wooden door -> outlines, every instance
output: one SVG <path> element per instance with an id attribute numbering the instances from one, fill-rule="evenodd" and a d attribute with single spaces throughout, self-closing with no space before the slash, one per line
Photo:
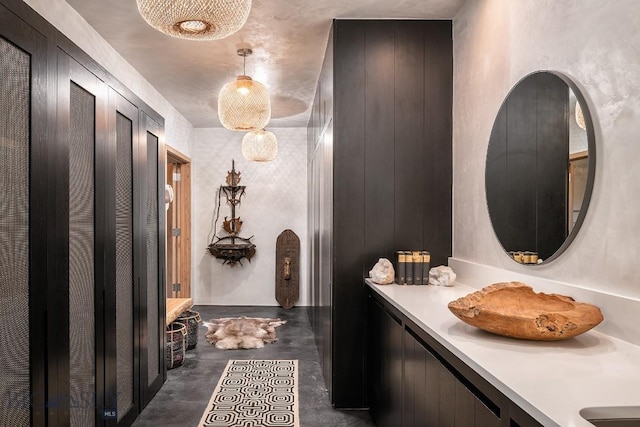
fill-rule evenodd
<path id="1" fill-rule="evenodd" d="M 190 158 L 171 147 L 167 147 L 167 162 L 166 183 L 171 186 L 171 190 L 173 194 L 173 200 L 167 205 L 166 214 L 166 230 L 167 240 L 166 279 L 167 298 L 191 298 L 190 288 L 191 264 L 190 254 L 191 194 L 190 181 L 191 167 Z"/>

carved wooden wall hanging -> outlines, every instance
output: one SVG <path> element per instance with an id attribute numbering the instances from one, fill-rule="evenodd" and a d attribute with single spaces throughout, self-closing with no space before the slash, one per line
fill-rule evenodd
<path id="1" fill-rule="evenodd" d="M 250 261 L 256 251 L 256 246 L 251 241 L 253 236 L 246 238 L 239 236 L 243 222 L 240 217 L 236 217 L 236 207 L 241 203 L 241 199 L 245 192 L 245 186 L 240 186 L 240 172 L 235 172 L 235 161 L 232 159 L 232 169 L 228 173 L 226 180 L 226 185 L 220 186 L 217 197 L 218 201 L 214 226 L 214 234 L 208 249 L 211 254 L 217 258 L 224 260 L 223 264 L 235 265 L 237 263 L 242 264 L 241 259 L 245 258 Z M 231 217 L 225 216 L 223 223 L 223 229 L 229 235 L 221 237 L 217 236 L 217 223 L 220 212 L 220 206 L 223 193 L 227 204 L 230 205 Z"/>

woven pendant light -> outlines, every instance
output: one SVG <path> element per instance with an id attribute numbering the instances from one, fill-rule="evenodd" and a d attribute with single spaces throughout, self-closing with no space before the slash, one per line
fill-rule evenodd
<path id="1" fill-rule="evenodd" d="M 236 32 L 245 24 L 251 8 L 252 0 L 136 0 L 139 12 L 149 25 L 164 33 L 175 37 L 196 40 L 214 40 L 224 38 Z"/>
<path id="2" fill-rule="evenodd" d="M 223 126 L 228 129 L 238 131 L 250 131 L 263 129 L 268 123 L 271 117 L 271 110 L 269 94 L 267 88 L 262 84 L 253 80 L 245 74 L 238 76 L 236 80 L 228 83 L 222 89 L 218 98 L 218 113 L 219 119 Z M 251 49 L 244 48 L 238 50 L 238 55 L 243 56 L 246 62 L 246 57 L 252 53 Z"/>
<path id="3" fill-rule="evenodd" d="M 248 160 L 258 162 L 268 162 L 274 160 L 277 155 L 277 140 L 275 136 L 272 132 L 263 129 L 261 130 L 248 132 L 243 138 L 242 143 L 242 155 Z"/>
<path id="4" fill-rule="evenodd" d="M 586 125 L 584 117 L 580 103 L 576 100 L 575 109 L 575 116 L 577 124 L 581 129 L 586 130 Z"/>

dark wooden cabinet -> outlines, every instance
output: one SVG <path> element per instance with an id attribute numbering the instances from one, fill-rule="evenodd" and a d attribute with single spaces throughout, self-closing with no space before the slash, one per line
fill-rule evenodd
<path id="1" fill-rule="evenodd" d="M 372 399 L 379 404 L 371 407 L 371 411 L 377 425 L 382 426 L 395 427 L 401 425 L 402 415 L 402 344 L 403 334 L 401 322 L 378 304 L 373 301 L 370 305 L 369 323 L 378 333 L 372 335 L 368 345 L 367 353 L 375 356 L 370 359 L 367 368 L 367 375 L 371 380 L 369 390 Z"/>
<path id="2" fill-rule="evenodd" d="M 517 427 L 532 427 L 541 425 L 438 343 L 423 330 L 371 291 L 367 298 L 368 342 L 366 360 L 370 410 L 376 425 L 400 427 Z"/>
<path id="3" fill-rule="evenodd" d="M 365 343 L 362 332 L 365 328 L 366 307 L 364 290 L 361 279 L 382 256 L 393 261 L 395 250 L 430 250 L 433 265 L 446 264 L 451 252 L 451 194 L 452 172 L 451 149 L 452 61 L 451 21 L 334 20 L 308 126 L 309 172 L 309 192 L 310 279 L 312 298 L 311 318 L 332 403 L 339 408 L 363 408 L 368 406 L 363 363 Z"/>
<path id="4" fill-rule="evenodd" d="M 24 3 L 19 0 L 0 0 L 0 179 L 4 200 L 0 217 L 0 252 L 9 255 L 0 257 L 0 326 L 5 332 L 0 338 L 1 349 L 15 349 L 3 359 L 9 365 L 0 379 L 0 426 L 106 426 L 129 425 L 167 378 L 164 363 L 164 264 L 163 189 L 163 119 Z"/>

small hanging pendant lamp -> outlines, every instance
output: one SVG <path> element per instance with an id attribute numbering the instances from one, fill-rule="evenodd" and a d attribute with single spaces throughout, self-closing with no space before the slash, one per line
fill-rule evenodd
<path id="1" fill-rule="evenodd" d="M 243 137 L 242 144 L 242 153 L 245 158 L 251 161 L 260 162 L 268 162 L 274 160 L 277 155 L 277 140 L 275 136 L 272 132 L 263 129 L 256 131 L 249 132 Z"/>
<path id="2" fill-rule="evenodd" d="M 262 84 L 251 79 L 246 73 L 246 56 L 251 55 L 253 50 L 246 48 L 242 48 L 237 51 L 238 55 L 244 58 L 243 74 L 238 76 L 236 80 L 228 83 L 221 89 L 218 99 L 218 114 L 220 121 L 225 128 L 237 131 L 250 131 L 263 129 L 269 122 L 271 115 L 271 110 L 269 94 L 267 88 Z"/>

